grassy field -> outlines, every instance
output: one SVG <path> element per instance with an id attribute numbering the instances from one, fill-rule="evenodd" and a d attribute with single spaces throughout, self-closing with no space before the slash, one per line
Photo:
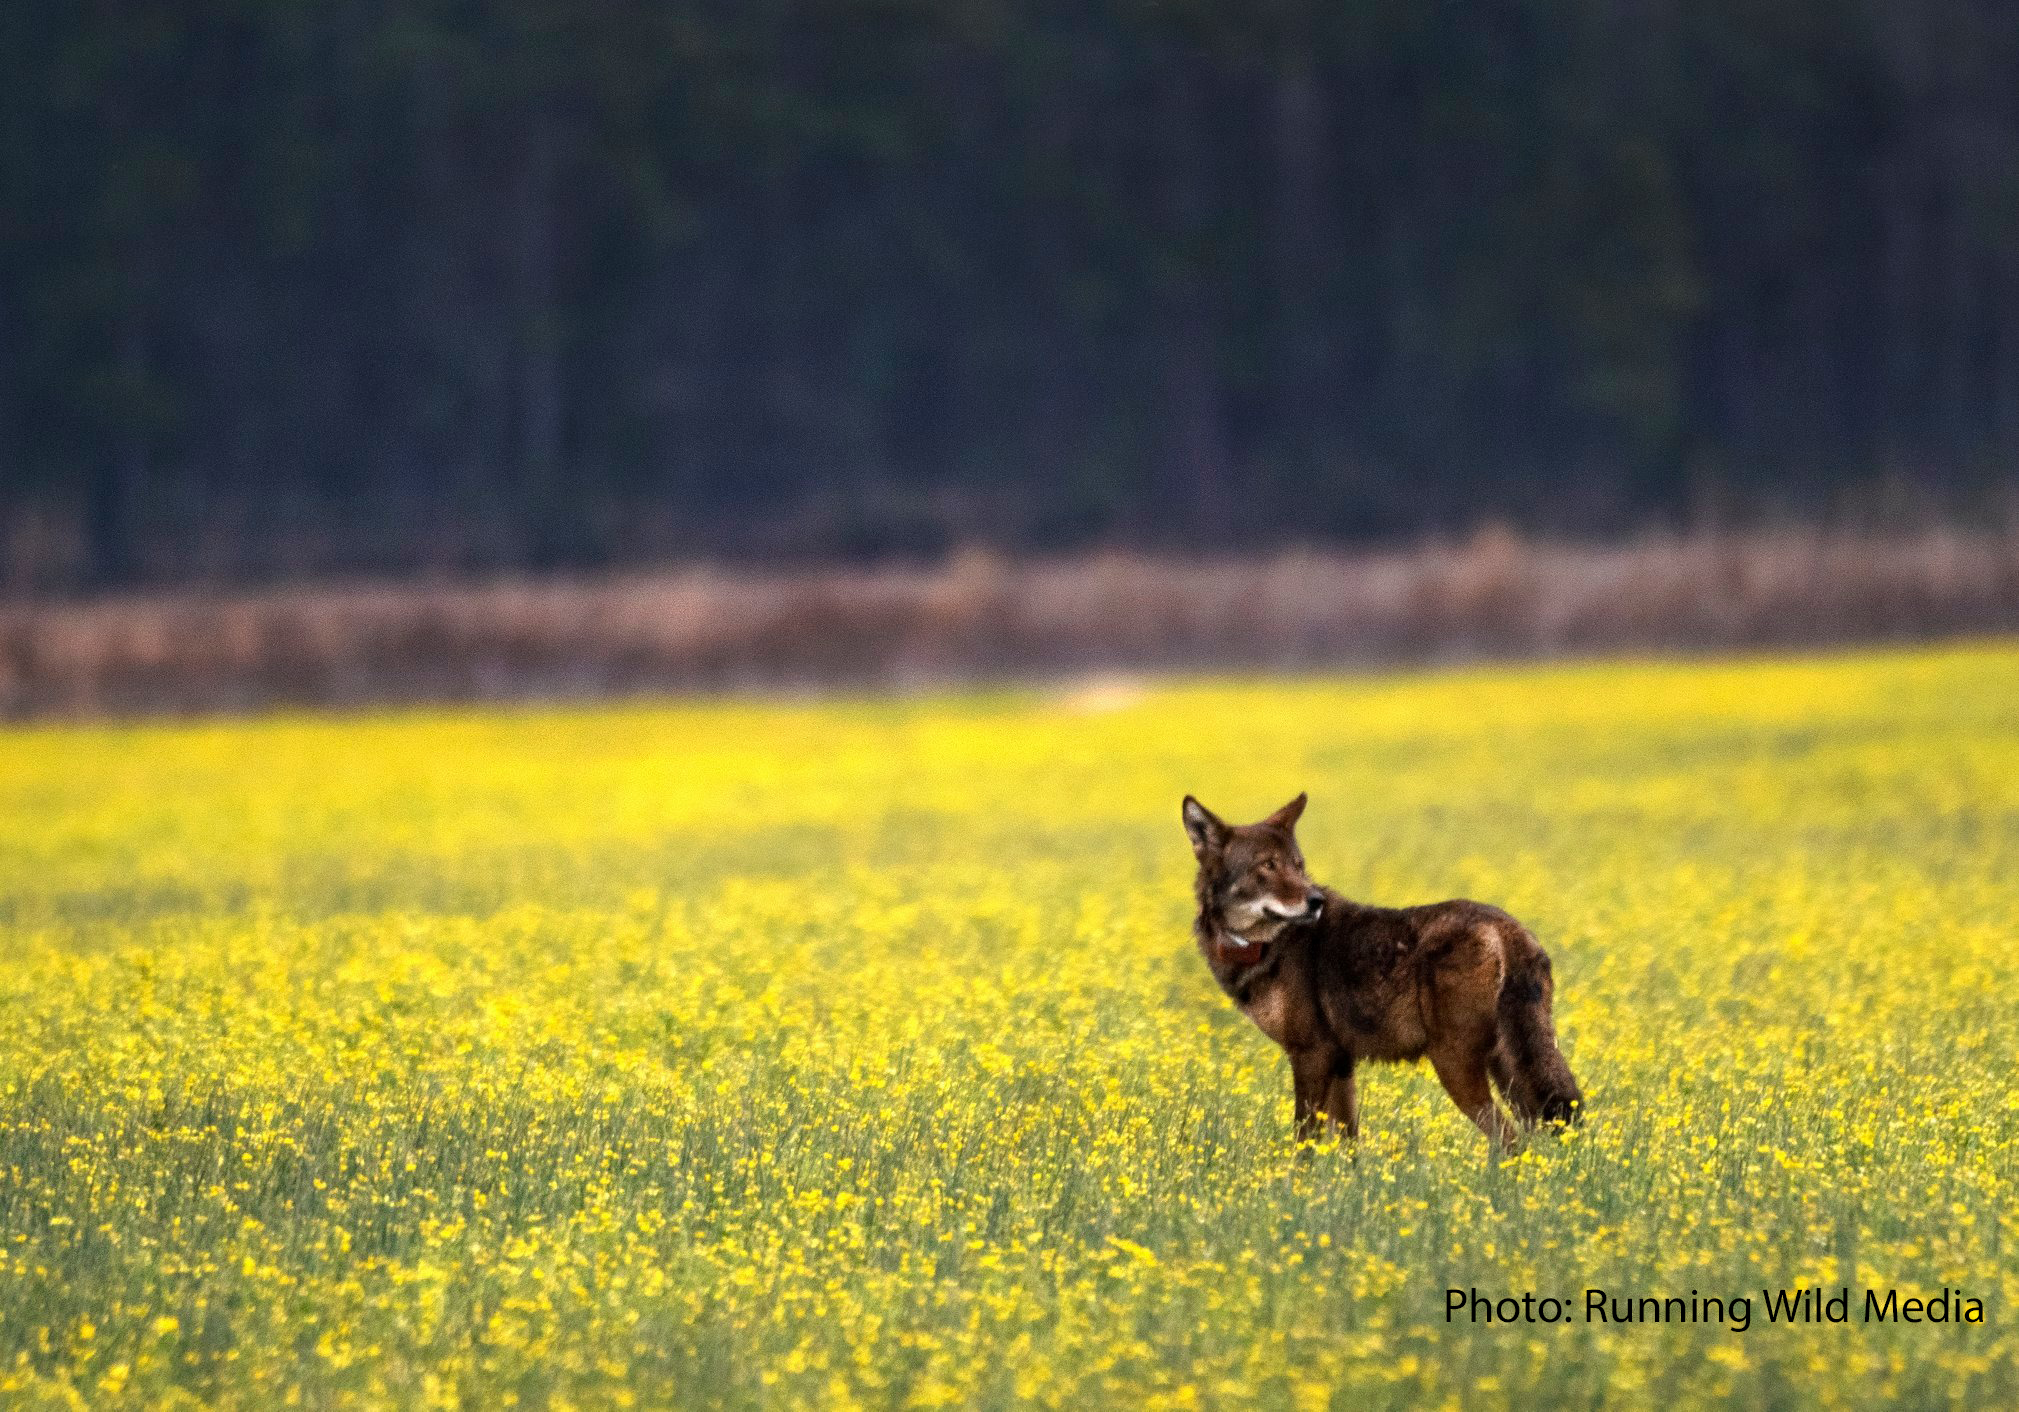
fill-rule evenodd
<path id="1" fill-rule="evenodd" d="M 5 1405 L 864 1405 L 1699 1406 L 2019 1404 L 2019 1004 L 2019 649 L 1986 648 L 1782 663 L 1594 667 L 817 705 L 709 705 L 10 731 L 0 737 L 0 1396 Z M 1555 954 L 1563 1042 L 1592 1100 L 1587 1125 L 1498 1164 L 1423 1069 L 1372 1070 L 1359 1150 L 1292 1148 L 1286 1065 L 1216 992 L 1190 941 L 1183 792 L 1245 819 L 1303 788 L 1314 798 L 1301 832 L 1314 874 L 1356 897 L 1397 903 L 1468 893 L 1517 911 Z M 1751 1298 L 1751 1325 L 1587 1323 L 1586 1292 Z M 1554 1324 L 1445 1322 L 1447 1287 L 1568 1299 L 1576 1317 Z M 1865 1322 L 1865 1288 L 1981 1300 L 1985 1324 Z M 1849 1323 L 1770 1324 L 1761 1290 L 1850 1287 Z"/>

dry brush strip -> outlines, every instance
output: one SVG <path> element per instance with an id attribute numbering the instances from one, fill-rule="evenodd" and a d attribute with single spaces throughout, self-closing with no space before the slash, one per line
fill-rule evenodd
<path id="1" fill-rule="evenodd" d="M 940 682 L 1122 670 L 1309 668 L 1465 659 L 1832 645 L 2019 629 L 2019 529 L 1990 530 L 1937 529 L 1888 537 L 1800 531 L 1656 538 L 1600 547 L 1528 541 L 1500 530 L 1403 552 L 1357 555 L 1297 551 L 1268 559 L 1193 561 L 1112 552 L 1019 562 L 971 552 L 935 569 L 832 570 L 783 576 L 703 570 L 595 580 L 464 585 L 355 585 L 220 596 L 191 594 L 0 606 L 0 712 L 15 718 L 248 709 L 269 705 L 576 697 L 650 691 L 901 687 Z"/>

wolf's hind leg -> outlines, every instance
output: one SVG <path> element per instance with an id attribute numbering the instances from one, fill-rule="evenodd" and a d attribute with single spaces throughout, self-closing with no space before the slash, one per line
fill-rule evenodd
<path id="1" fill-rule="evenodd" d="M 1514 1080 L 1513 1066 L 1503 1043 L 1497 1043 L 1488 1056 L 1489 1073 L 1493 1084 L 1503 1098 L 1511 1104 L 1510 1090 Z"/>
<path id="2" fill-rule="evenodd" d="M 1446 1042 L 1431 1049 L 1429 1056 L 1436 1074 L 1456 1105 L 1482 1132 L 1496 1148 L 1505 1151 L 1513 1147 L 1517 1132 L 1495 1102 L 1489 1080 L 1486 1048 L 1480 1045 Z"/>
<path id="3" fill-rule="evenodd" d="M 1521 1086 L 1518 1068 L 1508 1050 L 1507 1040 L 1503 1035 L 1488 1054 L 1487 1063 L 1490 1077 L 1502 1100 L 1514 1113 L 1517 1119 L 1525 1124 L 1533 1122 L 1528 1107 L 1528 1096 Z"/>

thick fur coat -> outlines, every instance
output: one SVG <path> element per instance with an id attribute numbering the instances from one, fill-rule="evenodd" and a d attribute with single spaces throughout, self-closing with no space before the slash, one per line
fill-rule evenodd
<path id="1" fill-rule="evenodd" d="M 1553 982 L 1550 960 L 1531 933 L 1504 910 L 1464 899 L 1396 909 L 1361 904 L 1311 882 L 1293 831 L 1307 801 L 1303 794 L 1259 823 L 1231 827 L 1187 795 L 1182 816 L 1198 862 L 1196 941 L 1221 988 L 1291 1060 L 1295 1114 L 1300 1133 L 1311 1136 L 1328 1120 L 1353 1136 L 1359 1128 L 1355 1068 L 1361 1061 L 1411 1061 L 1427 1057 L 1456 1105 L 1498 1146 L 1511 1146 L 1517 1130 L 1493 1099 L 1495 1087 L 1521 1124 L 1573 1121 L 1583 1097 L 1556 1040 L 1552 1016 Z"/>

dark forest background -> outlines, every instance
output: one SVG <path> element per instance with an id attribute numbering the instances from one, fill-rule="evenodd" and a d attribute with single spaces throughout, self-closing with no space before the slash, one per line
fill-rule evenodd
<path id="1" fill-rule="evenodd" d="M 1397 541 L 1497 520 L 1552 533 L 1604 534 L 1734 512 L 1828 515 L 1885 483 L 1964 507 L 2009 484 L 2019 453 L 2019 9 L 2005 0 L 1419 0 L 1014 4 L 977 0 L 584 0 L 10 0 L 0 8 L 0 590 L 343 574 L 581 568 L 694 559 L 818 560 L 1115 543 L 1192 551 Z"/>

